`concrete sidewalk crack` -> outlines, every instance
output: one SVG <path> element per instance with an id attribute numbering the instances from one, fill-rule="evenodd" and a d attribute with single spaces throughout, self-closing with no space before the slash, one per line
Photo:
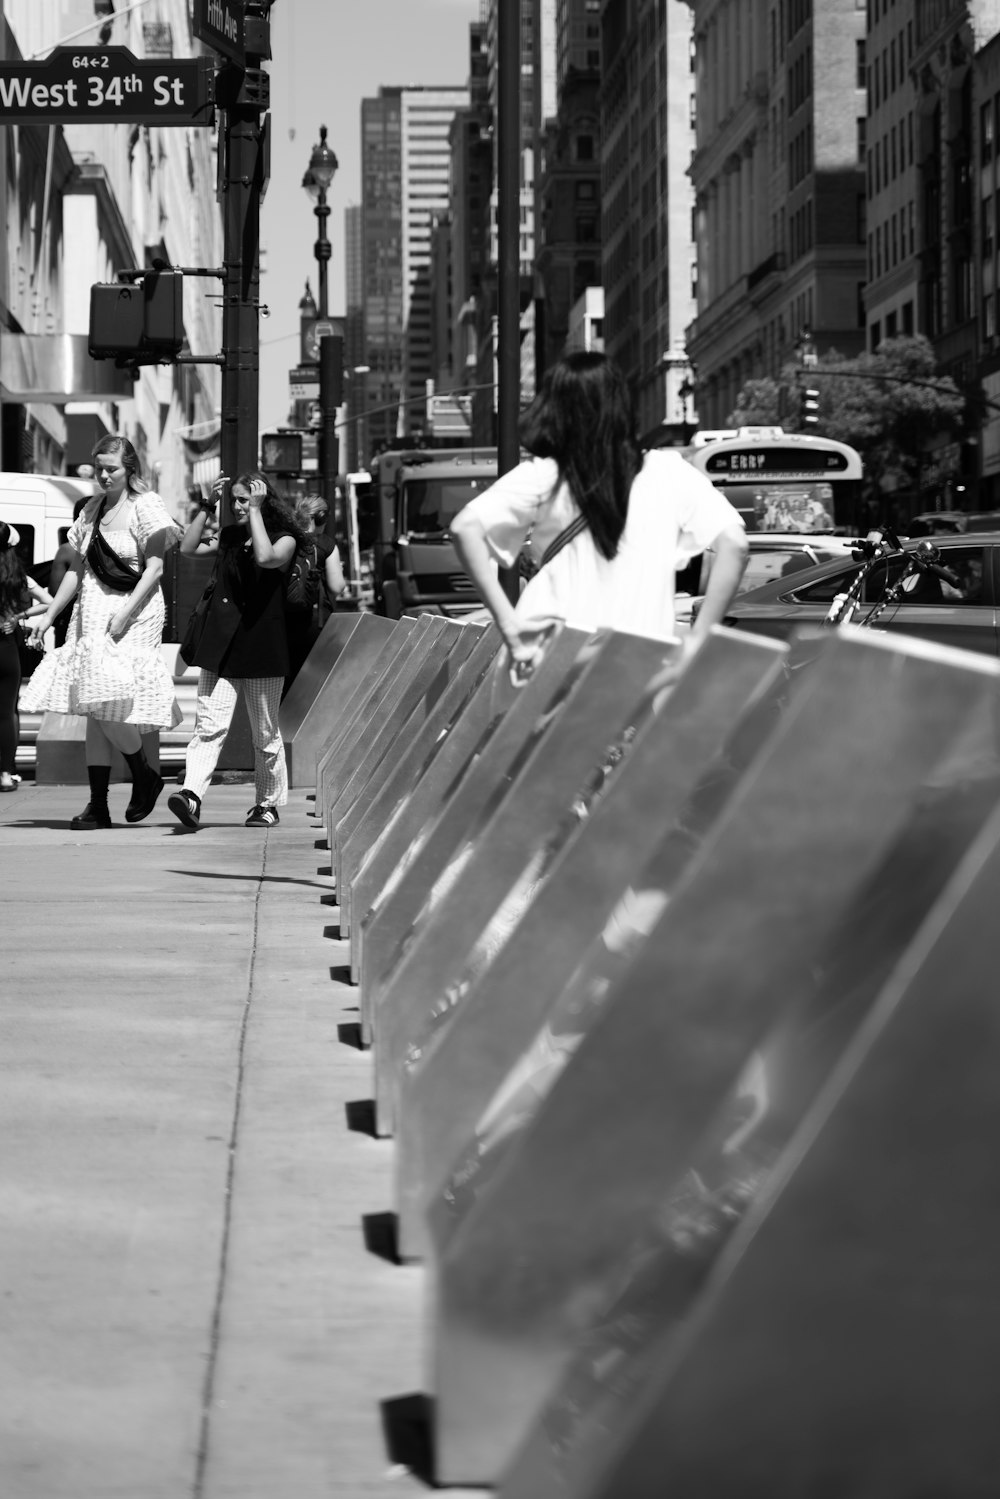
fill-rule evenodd
<path id="1" fill-rule="evenodd" d="M 265 886 L 269 835 L 265 833 L 262 863 L 254 901 L 251 950 L 246 998 L 241 1019 L 237 1058 L 236 1087 L 232 1122 L 229 1139 L 223 1223 L 216 1291 L 211 1322 L 208 1358 L 202 1392 L 202 1411 L 192 1499 L 204 1499 L 207 1469 L 210 1451 L 214 1393 L 227 1281 L 236 1164 L 243 1099 L 246 1042 L 253 1000 L 258 945 L 261 901 Z"/>

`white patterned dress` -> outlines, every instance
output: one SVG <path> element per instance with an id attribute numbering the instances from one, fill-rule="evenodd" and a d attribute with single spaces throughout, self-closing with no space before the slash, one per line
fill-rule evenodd
<path id="1" fill-rule="evenodd" d="M 174 727 L 181 721 L 172 678 L 160 654 L 165 609 L 162 591 L 158 586 L 147 598 L 118 641 L 112 640 L 107 631 L 108 622 L 119 611 L 125 595 L 101 583 L 85 559 L 93 528 L 89 505 L 69 530 L 67 540 L 84 559 L 82 576 L 64 646 L 46 655 L 21 694 L 20 710 L 30 712 L 50 711 L 89 716 L 102 721 L 134 724 L 143 732 Z M 104 539 L 123 561 L 141 569 L 145 561 L 145 548 L 152 536 L 165 529 L 174 539 L 183 533 L 155 493 L 149 492 L 127 497 L 127 523 L 123 528 L 103 530 Z"/>

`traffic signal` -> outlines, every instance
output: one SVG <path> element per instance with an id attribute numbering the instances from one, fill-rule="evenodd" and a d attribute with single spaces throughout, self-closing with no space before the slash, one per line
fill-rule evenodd
<path id="1" fill-rule="evenodd" d="M 170 360 L 180 353 L 185 341 L 183 321 L 183 280 L 181 272 L 150 271 L 134 281 L 92 285 L 91 293 L 88 351 L 94 359 L 112 358 L 129 363 L 153 363 Z"/>
<path id="2" fill-rule="evenodd" d="M 286 432 L 263 434 L 261 441 L 261 467 L 263 471 L 284 474 L 299 474 L 303 469 L 303 433 L 299 431 L 284 431 Z"/>
<path id="3" fill-rule="evenodd" d="M 814 388 L 807 388 L 803 391 L 801 411 L 801 423 L 803 427 L 815 427 L 819 420 L 819 406 L 820 392 Z"/>

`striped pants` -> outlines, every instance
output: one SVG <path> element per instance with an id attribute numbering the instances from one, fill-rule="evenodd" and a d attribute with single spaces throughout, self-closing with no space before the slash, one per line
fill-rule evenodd
<path id="1" fill-rule="evenodd" d="M 286 804 L 288 785 L 284 746 L 278 725 L 278 713 L 284 679 L 280 677 L 256 678 L 227 678 L 202 668 L 199 676 L 196 725 L 187 749 L 184 787 L 202 799 L 209 786 L 240 695 L 246 704 L 254 749 L 256 802 L 277 806 Z"/>

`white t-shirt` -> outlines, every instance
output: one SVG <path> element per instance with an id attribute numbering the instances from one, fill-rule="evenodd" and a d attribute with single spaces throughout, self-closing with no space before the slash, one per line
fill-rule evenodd
<path id="1" fill-rule="evenodd" d="M 630 490 L 627 522 L 616 556 L 608 561 L 598 551 L 588 531 L 583 531 L 529 581 L 515 609 L 520 619 L 556 616 L 571 626 L 591 631 L 602 628 L 664 639 L 675 637 L 674 596 L 676 570 L 709 547 L 723 530 L 742 527 L 742 519 L 722 494 L 677 452 L 665 449 L 648 452 Z M 520 463 L 465 507 L 483 526 L 491 552 L 499 566 L 512 567 L 523 548 L 538 563 L 550 544 L 580 512 L 553 459 L 536 458 Z"/>

